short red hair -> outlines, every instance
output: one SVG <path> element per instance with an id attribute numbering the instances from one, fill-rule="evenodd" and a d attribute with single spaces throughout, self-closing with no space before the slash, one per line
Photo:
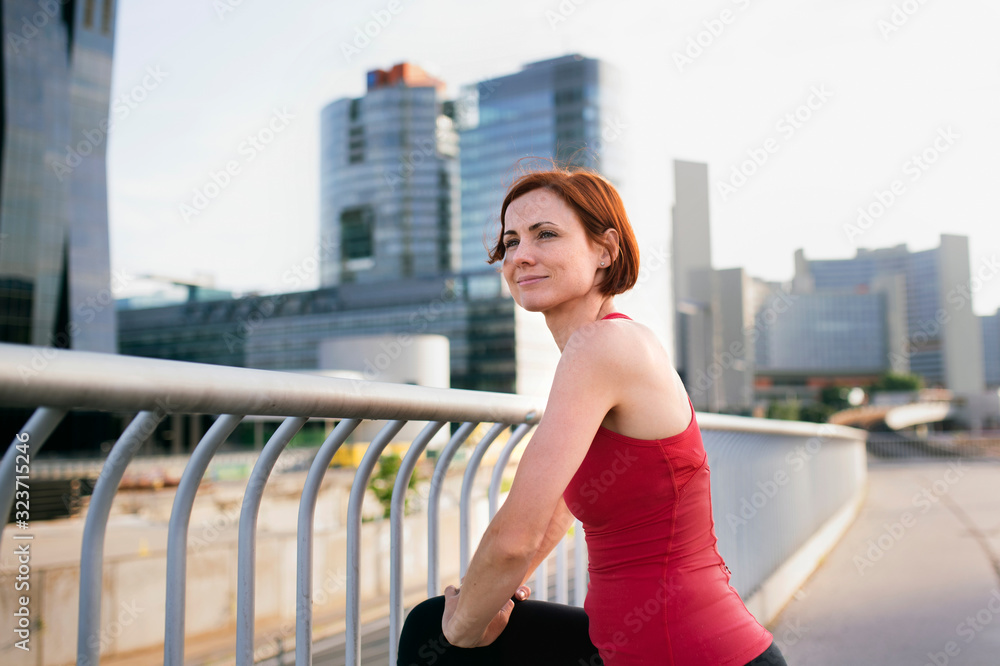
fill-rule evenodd
<path id="1" fill-rule="evenodd" d="M 619 237 L 618 256 L 614 257 L 613 248 L 609 248 L 614 258 L 599 289 L 604 295 L 618 295 L 634 287 L 638 277 L 639 261 L 638 245 L 622 201 L 613 185 L 597 173 L 583 169 L 556 169 L 530 172 L 518 177 L 508 189 L 501 208 L 499 233 L 489 258 L 491 264 L 503 260 L 506 252 L 503 236 L 505 229 L 505 215 L 509 205 L 516 199 L 536 189 L 545 188 L 559 196 L 576 214 L 590 240 L 599 245 L 607 246 L 603 235 L 609 229 L 614 229 Z"/>

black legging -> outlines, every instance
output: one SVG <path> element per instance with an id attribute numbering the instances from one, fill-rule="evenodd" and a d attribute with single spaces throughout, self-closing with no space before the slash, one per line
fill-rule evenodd
<path id="1" fill-rule="evenodd" d="M 444 609 L 444 596 L 438 596 L 418 604 L 406 618 L 400 637 L 397 666 L 597 666 L 603 666 L 603 662 L 588 636 L 589 620 L 582 608 L 555 603 L 532 600 L 516 601 L 505 629 L 491 645 L 479 648 L 457 648 L 448 643 L 441 630 L 441 621 Z M 769 649 L 745 666 L 788 666 L 777 646 L 773 642 Z"/>

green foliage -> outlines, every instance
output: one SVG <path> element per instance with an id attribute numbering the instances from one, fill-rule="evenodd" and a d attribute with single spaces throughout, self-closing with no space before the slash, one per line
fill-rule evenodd
<path id="1" fill-rule="evenodd" d="M 835 412 L 839 410 L 833 406 L 819 402 L 812 402 L 801 405 L 799 412 L 799 420 L 804 421 L 820 423 L 824 423 L 828 422 L 830 416 Z"/>
<path id="2" fill-rule="evenodd" d="M 915 391 L 924 387 L 924 382 L 922 377 L 916 374 L 904 373 L 896 373 L 890 371 L 881 376 L 878 380 L 869 387 L 869 392 L 904 391 Z"/>
<path id="3" fill-rule="evenodd" d="M 376 470 L 369 482 L 369 487 L 383 506 L 383 518 L 389 518 L 391 509 L 391 501 L 394 483 L 402 461 L 399 455 L 392 453 L 381 456 Z M 416 468 L 409 481 L 408 488 L 411 490 L 415 489 L 418 481 L 418 476 Z M 409 514 L 410 510 L 410 498 L 408 494 L 404 501 L 404 515 Z"/>
<path id="4" fill-rule="evenodd" d="M 851 390 L 851 387 L 837 386 L 826 386 L 821 389 L 820 394 L 820 404 L 832 407 L 834 412 L 850 407 L 847 397 Z"/>
<path id="5" fill-rule="evenodd" d="M 766 418 L 784 420 L 799 420 L 800 416 L 800 403 L 796 400 L 791 400 L 787 401 L 774 401 L 769 404 Z"/>

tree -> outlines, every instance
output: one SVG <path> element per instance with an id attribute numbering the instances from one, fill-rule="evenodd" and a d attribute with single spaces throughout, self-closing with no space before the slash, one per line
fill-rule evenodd
<path id="1" fill-rule="evenodd" d="M 800 403 L 795 399 L 787 401 L 773 401 L 769 404 L 766 418 L 784 420 L 799 420 L 800 416 Z"/>
<path id="2" fill-rule="evenodd" d="M 924 383 L 923 378 L 919 375 L 908 373 L 898 373 L 890 371 L 883 375 L 874 383 L 869 388 L 869 392 L 908 391 L 915 391 L 924 387 Z"/>
<path id="3" fill-rule="evenodd" d="M 820 423 L 826 423 L 831 415 L 838 410 L 833 406 L 819 402 L 810 402 L 801 406 L 799 413 L 798 420 Z"/>
<path id="4" fill-rule="evenodd" d="M 390 518 L 391 500 L 396 477 L 401 465 L 401 457 L 393 453 L 380 456 L 378 467 L 369 482 L 369 486 L 384 508 L 383 518 Z M 409 479 L 408 489 L 412 490 L 416 488 L 418 479 L 416 469 Z M 404 516 L 409 510 L 410 497 L 406 496 L 404 502 Z"/>

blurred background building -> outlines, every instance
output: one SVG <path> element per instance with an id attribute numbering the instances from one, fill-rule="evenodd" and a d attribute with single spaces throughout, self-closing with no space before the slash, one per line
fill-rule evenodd
<path id="1" fill-rule="evenodd" d="M 485 266 L 487 238 L 499 226 L 499 213 L 506 187 L 519 175 L 519 160 L 526 158 L 521 167 L 536 167 L 547 160 L 595 168 L 619 188 L 622 184 L 623 156 L 614 132 L 616 119 L 621 116 L 617 108 L 619 76 L 609 64 L 575 54 L 525 65 L 520 72 L 484 81 L 464 88 L 456 107 L 461 134 L 461 203 L 463 269 L 471 270 Z"/>
<path id="2" fill-rule="evenodd" d="M 0 30 L 5 44 L 0 54 L 0 342 L 110 353 L 118 352 L 116 316 L 110 268 L 106 160 L 107 137 L 116 117 L 129 113 L 126 106 L 111 103 L 110 93 L 116 10 L 115 0 L 47 2 L 4 0 L 0 14 Z M 49 451 L 92 450 L 119 431 L 108 414 L 70 413 L 49 439 Z M 0 432 L 11 434 L 23 424 L 30 412 L 0 408 Z M 20 370 L 24 382 L 45 368 L 44 357 L 38 363 Z"/>
<path id="3" fill-rule="evenodd" d="M 1 26 L 5 44 L 0 56 L 0 249 L 0 341 L 113 353 L 117 351 L 115 311 L 111 291 L 107 204 L 106 153 L 108 131 L 114 119 L 109 112 L 116 4 L 113 0 L 39 3 L 28 0 L 3 1 Z"/>
<path id="4" fill-rule="evenodd" d="M 458 137 L 453 125 L 453 104 L 444 99 L 445 84 L 411 63 L 400 63 L 388 70 L 374 70 L 367 73 L 367 93 L 362 98 L 337 100 L 323 109 L 321 116 L 321 204 L 322 286 L 438 275 L 459 269 L 459 224 Z"/>

